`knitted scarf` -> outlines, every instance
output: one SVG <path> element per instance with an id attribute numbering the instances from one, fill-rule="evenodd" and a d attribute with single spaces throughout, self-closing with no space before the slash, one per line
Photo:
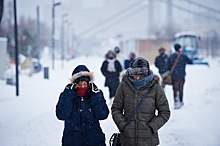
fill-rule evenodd
<path id="1" fill-rule="evenodd" d="M 128 78 L 132 83 L 135 87 L 135 88 L 139 90 L 141 88 L 145 86 L 151 81 L 153 80 L 154 76 L 153 72 L 150 70 L 149 75 L 142 78 L 138 80 L 133 79 L 129 74 L 127 70 L 126 74 Z"/>

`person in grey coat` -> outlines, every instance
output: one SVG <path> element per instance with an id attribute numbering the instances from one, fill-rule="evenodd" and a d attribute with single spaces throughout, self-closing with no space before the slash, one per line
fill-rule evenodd
<path id="1" fill-rule="evenodd" d="M 112 105 L 111 110 L 113 119 L 118 128 L 118 129 L 122 129 L 131 114 L 146 92 L 148 90 L 150 90 L 146 98 L 137 111 L 137 112 L 125 129 L 120 135 L 119 137 L 121 145 L 126 146 L 154 146 L 159 144 L 158 130 L 167 122 L 170 117 L 170 111 L 169 104 L 163 89 L 159 83 L 156 79 L 153 73 L 150 69 L 149 63 L 145 58 L 138 57 L 131 62 L 130 66 L 122 76 L 123 76 L 122 80 L 116 92 L 115 98 Z"/>

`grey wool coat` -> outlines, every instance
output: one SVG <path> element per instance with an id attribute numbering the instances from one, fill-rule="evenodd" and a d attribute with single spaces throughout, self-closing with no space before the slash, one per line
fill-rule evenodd
<path id="1" fill-rule="evenodd" d="M 159 84 L 157 80 L 154 79 L 145 86 L 138 90 L 135 88 L 126 75 L 124 75 L 120 84 L 117 90 L 116 95 L 111 108 L 112 114 L 113 119 L 118 128 L 121 129 L 137 105 L 141 100 L 148 88 L 151 88 L 149 93 L 147 97 L 142 104 L 135 115 L 120 136 L 120 142 L 126 146 L 154 146 L 159 144 L 158 130 L 167 122 L 170 116 L 170 111 L 168 101 L 164 92 L 162 88 Z M 157 109 L 157 114 L 156 112 Z"/>

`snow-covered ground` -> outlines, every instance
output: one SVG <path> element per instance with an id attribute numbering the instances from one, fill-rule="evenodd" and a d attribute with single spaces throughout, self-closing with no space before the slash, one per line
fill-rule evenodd
<path id="1" fill-rule="evenodd" d="M 0 146 L 60 146 L 61 142 L 63 126 L 63 121 L 58 120 L 55 115 L 55 106 L 58 100 L 59 93 L 62 92 L 66 84 L 69 83 L 69 79 L 73 69 L 79 64 L 85 64 L 95 75 L 95 82 L 103 91 L 108 103 L 108 89 L 104 85 L 104 78 L 101 73 L 100 69 L 103 59 L 99 57 L 80 57 L 64 63 L 64 68 L 63 70 L 59 61 L 55 62 L 55 71 L 49 70 L 49 80 L 43 78 L 43 72 L 35 74 L 31 77 L 24 75 L 20 75 L 20 96 L 15 96 L 15 86 L 6 85 L 4 80 L 0 80 Z M 220 134 L 220 114 L 218 114 L 220 103 L 220 80 L 219 76 L 220 70 L 220 64 L 218 61 L 210 60 L 210 67 L 199 65 L 191 65 L 187 66 L 187 73 L 184 91 L 184 107 L 178 110 L 173 110 L 173 103 L 172 90 L 171 86 L 167 86 L 165 89 L 166 94 L 170 104 L 171 112 L 171 117 L 167 124 L 159 130 L 161 146 L 175 146 L 179 145 L 188 146 L 219 146 L 220 144 L 219 138 Z M 118 131 L 111 118 L 111 113 L 108 118 L 100 123 L 106 136 L 106 143 L 108 146 L 108 141 L 112 133 Z M 159 71 L 152 64 L 151 69 L 156 73 Z"/>

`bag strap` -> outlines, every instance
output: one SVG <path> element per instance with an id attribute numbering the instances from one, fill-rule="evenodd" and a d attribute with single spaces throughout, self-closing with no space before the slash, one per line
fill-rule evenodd
<path id="1" fill-rule="evenodd" d="M 136 113 L 138 109 L 141 105 L 143 103 L 144 99 L 146 99 L 147 96 L 150 91 L 151 87 L 150 87 L 143 96 L 141 100 L 136 107 L 132 112 L 132 113 L 125 124 L 122 128 L 122 129 L 118 131 L 123 132 L 126 127 L 130 122 L 132 118 L 133 118 Z"/>
<path id="2" fill-rule="evenodd" d="M 174 69 L 175 68 L 180 57 L 181 53 L 179 53 L 171 69 L 169 74 L 171 75 L 173 73 Z"/>

